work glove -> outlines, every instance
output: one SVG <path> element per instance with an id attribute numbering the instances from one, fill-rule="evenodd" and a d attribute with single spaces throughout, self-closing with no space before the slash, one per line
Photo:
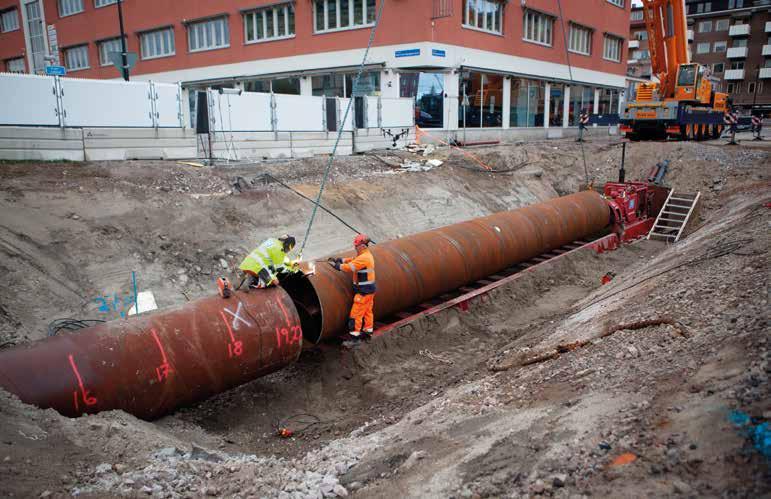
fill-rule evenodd
<path id="1" fill-rule="evenodd" d="M 276 286 L 280 283 L 279 282 L 278 278 L 274 277 L 270 282 L 268 285 L 269 286 Z"/>
<path id="2" fill-rule="evenodd" d="M 342 261 L 340 258 L 335 259 L 333 258 L 328 258 L 328 263 L 337 270 L 338 270 L 339 272 Z"/>

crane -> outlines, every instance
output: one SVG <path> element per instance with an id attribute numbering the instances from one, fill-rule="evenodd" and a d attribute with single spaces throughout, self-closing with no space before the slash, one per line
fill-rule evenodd
<path id="1" fill-rule="evenodd" d="M 709 77 L 709 70 L 702 65 L 691 61 L 688 49 L 685 0 L 643 0 L 643 17 L 648 35 L 652 72 L 659 81 L 639 83 L 636 89 L 636 100 L 629 102 L 621 112 L 620 129 L 632 140 L 677 138 L 681 140 L 699 140 L 719 137 L 723 129 L 724 117 L 729 105 L 727 94 L 715 91 Z"/>

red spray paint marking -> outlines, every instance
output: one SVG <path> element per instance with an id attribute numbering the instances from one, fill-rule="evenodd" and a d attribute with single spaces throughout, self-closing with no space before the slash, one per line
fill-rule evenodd
<path id="1" fill-rule="evenodd" d="M 165 379 L 168 379 L 170 375 L 174 372 L 169 363 L 166 355 L 164 349 L 155 329 L 151 329 L 151 333 L 160 351 L 162 358 L 162 363 L 156 368 L 156 372 L 159 383 Z"/>
<path id="2" fill-rule="evenodd" d="M 69 362 L 78 382 L 78 385 L 82 399 L 86 406 L 92 406 L 97 404 L 97 399 L 89 394 L 89 390 L 86 390 L 80 374 L 78 370 L 72 354 L 68 355 Z M 73 391 L 75 411 L 79 412 L 78 395 L 78 391 Z"/>
<path id="3" fill-rule="evenodd" d="M 287 326 L 290 326 L 290 322 L 288 314 L 285 308 L 281 302 L 282 301 L 277 301 L 277 302 L 283 313 Z"/>
<path id="4" fill-rule="evenodd" d="M 300 342 L 302 338 L 301 325 L 292 326 L 287 312 L 281 301 L 276 301 L 283 313 L 287 326 L 286 328 L 282 328 L 276 327 L 277 347 L 282 348 L 282 337 L 283 339 L 283 343 L 291 345 L 296 342 Z M 290 332 L 292 333 L 290 338 Z"/>
<path id="5" fill-rule="evenodd" d="M 223 311 L 220 311 L 221 316 L 227 328 L 231 341 L 228 345 L 228 352 L 230 358 L 234 357 L 238 357 L 242 355 L 243 351 L 243 344 L 241 341 L 237 341 L 234 335 L 230 325 Z"/>

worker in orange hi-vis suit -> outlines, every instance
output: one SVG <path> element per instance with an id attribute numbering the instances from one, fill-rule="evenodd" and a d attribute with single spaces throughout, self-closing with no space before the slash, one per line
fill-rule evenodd
<path id="1" fill-rule="evenodd" d="M 354 244 L 357 254 L 356 258 L 336 259 L 330 259 L 330 264 L 338 270 L 353 273 L 354 298 L 348 321 L 350 335 L 354 338 L 360 338 L 362 333 L 366 335 L 372 335 L 374 324 L 374 316 L 373 312 L 375 291 L 376 291 L 374 258 L 368 247 L 370 240 L 365 234 L 358 234 L 354 240 Z"/>

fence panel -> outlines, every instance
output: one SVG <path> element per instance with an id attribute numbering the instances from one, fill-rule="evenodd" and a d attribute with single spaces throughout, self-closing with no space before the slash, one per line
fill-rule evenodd
<path id="1" fill-rule="evenodd" d="M 350 100 L 349 98 L 338 98 L 338 111 L 339 109 L 338 121 L 342 122 L 344 115 L 345 117 L 346 110 Z M 353 124 L 355 109 L 354 105 L 352 104 L 350 109 L 346 120 L 342 128 L 345 131 L 353 131 Z"/>
<path id="2" fill-rule="evenodd" d="M 373 97 L 369 96 L 366 97 L 367 101 L 366 110 L 367 108 L 367 128 L 377 128 L 379 125 L 378 119 L 379 115 L 378 107 L 379 103 L 379 97 Z"/>
<path id="3" fill-rule="evenodd" d="M 209 94 L 210 110 L 210 118 L 213 122 L 212 131 L 220 132 L 225 131 L 272 131 L 271 116 L 271 96 L 267 93 L 244 92 L 240 95 L 232 94 L 221 94 L 217 91 L 211 90 Z"/>
<path id="4" fill-rule="evenodd" d="M 181 127 L 181 122 L 182 118 L 180 115 L 181 111 L 180 102 L 181 97 L 179 85 L 174 84 L 154 83 L 153 84 L 155 90 L 156 102 L 156 113 L 157 126 L 162 127 Z"/>
<path id="5" fill-rule="evenodd" d="M 57 99 L 55 92 L 55 78 L 33 75 L 11 74 L 2 73 L 0 77 L 0 95 L 5 96 L 5 104 L 0 107 L 0 125 L 59 126 Z"/>
<path id="6" fill-rule="evenodd" d="M 410 127 L 414 125 L 414 100 L 410 98 L 382 98 L 382 127 Z"/>
<path id="7" fill-rule="evenodd" d="M 324 131 L 323 114 L 323 97 L 275 94 L 277 118 L 277 129 L 280 131 Z"/>
<path id="8" fill-rule="evenodd" d="M 64 121 L 66 126 L 85 127 L 153 127 L 152 106 L 150 96 L 150 86 L 148 82 L 125 82 L 68 78 L 61 78 L 60 83 L 62 91 L 62 104 L 65 112 Z"/>

